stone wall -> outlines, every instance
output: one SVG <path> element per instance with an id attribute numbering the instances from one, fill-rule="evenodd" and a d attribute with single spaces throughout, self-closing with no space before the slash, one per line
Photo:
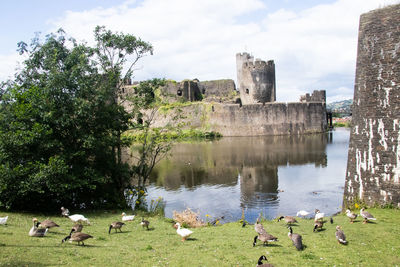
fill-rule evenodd
<path id="1" fill-rule="evenodd" d="M 199 82 L 199 88 L 203 95 L 203 101 L 208 101 L 208 102 L 212 101 L 219 102 L 231 102 L 235 100 L 234 98 L 237 94 L 235 83 L 232 79 L 223 79 L 219 80 L 203 81 Z"/>
<path id="2" fill-rule="evenodd" d="M 311 95 L 308 93 L 304 95 L 300 96 L 300 102 L 326 102 L 326 91 L 324 90 L 314 90 L 312 94 Z"/>
<path id="3" fill-rule="evenodd" d="M 392 203 L 400 207 L 400 5 L 394 5 L 361 15 L 360 19 L 358 49 L 353 107 L 352 127 L 349 148 L 344 200 L 345 204 L 361 200 L 370 205 L 377 203 L 381 204 Z"/>
<path id="4" fill-rule="evenodd" d="M 326 131 L 327 127 L 325 103 L 319 103 L 315 102 L 307 103 L 273 103 L 246 105 L 211 103 L 203 103 L 200 102 L 181 108 L 186 121 L 189 127 L 196 128 L 208 131 L 215 131 L 220 133 L 224 136 L 252 136 L 275 135 L 295 135 L 311 133 L 318 133 Z M 155 125 L 160 126 L 170 122 L 166 114 L 160 114 Z"/>

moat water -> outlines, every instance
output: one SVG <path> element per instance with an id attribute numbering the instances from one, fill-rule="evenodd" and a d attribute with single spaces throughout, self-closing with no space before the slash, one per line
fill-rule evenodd
<path id="1" fill-rule="evenodd" d="M 173 211 L 182 211 L 188 208 L 200 213 L 201 220 L 211 220 L 217 217 L 224 216 L 224 222 L 240 220 L 243 210 L 247 221 L 254 222 L 260 213 L 265 217 L 269 219 L 275 218 L 279 215 L 296 215 L 297 210 L 305 210 L 312 212 L 317 208 L 329 215 L 333 214 L 341 210 L 345 179 L 350 131 L 342 128 L 327 133 L 301 136 L 251 137 L 227 137 L 214 141 L 205 141 L 193 143 L 179 143 L 174 146 L 170 157 L 161 161 L 153 172 L 148 189 L 148 204 L 153 199 L 162 197 L 166 203 L 165 215 L 172 218 Z"/>

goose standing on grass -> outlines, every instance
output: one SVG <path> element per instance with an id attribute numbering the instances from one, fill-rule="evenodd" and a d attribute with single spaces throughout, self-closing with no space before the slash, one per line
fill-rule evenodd
<path id="1" fill-rule="evenodd" d="M 268 261 L 265 255 L 262 255 L 258 260 L 257 266 L 255 267 L 274 267 L 274 265 L 268 263 L 264 263 L 262 262 L 263 260 Z"/>
<path id="2" fill-rule="evenodd" d="M 34 237 L 41 237 L 45 236 L 48 230 L 48 228 L 38 228 L 37 225 L 37 218 L 34 218 L 32 219 L 33 223 L 33 227 L 31 228 L 29 232 L 29 236 Z"/>
<path id="3" fill-rule="evenodd" d="M 81 232 L 83 228 L 83 225 L 79 223 L 75 224 L 72 228 L 74 232 Z"/>
<path id="4" fill-rule="evenodd" d="M 365 210 L 363 207 L 360 211 L 361 216 L 364 218 L 363 224 L 364 222 L 364 224 L 371 220 L 376 220 L 376 219 L 373 215 L 366 211 Z"/>
<path id="5" fill-rule="evenodd" d="M 289 231 L 288 236 L 292 241 L 293 245 L 295 246 L 297 250 L 303 250 L 302 236 L 299 234 L 293 233 L 292 229 L 289 225 Z"/>
<path id="6" fill-rule="evenodd" d="M 77 223 L 82 222 L 86 222 L 89 226 L 90 224 L 89 220 L 82 215 L 80 214 L 73 214 L 75 215 L 68 216 L 73 222 Z"/>
<path id="7" fill-rule="evenodd" d="M 4 224 L 3 225 L 7 223 L 8 217 L 8 216 L 4 217 L 1 217 L 0 220 L 0 224 Z"/>
<path id="8" fill-rule="evenodd" d="M 109 227 L 109 235 L 111 231 L 111 229 L 115 229 L 115 231 L 116 233 L 118 228 L 119 229 L 121 233 L 122 231 L 121 229 L 124 224 L 125 226 L 125 223 L 121 222 L 113 222 Z"/>
<path id="9" fill-rule="evenodd" d="M 94 238 L 90 235 L 85 233 L 79 232 L 74 232 L 74 230 L 72 229 L 69 235 L 63 239 L 62 238 L 62 243 L 63 243 L 69 240 L 72 241 L 78 242 L 78 244 L 79 246 L 81 242 L 84 247 L 84 243 L 83 241 L 90 238 Z"/>
<path id="10" fill-rule="evenodd" d="M 314 220 L 316 221 L 319 220 L 323 220 L 325 215 L 324 213 L 321 213 L 319 209 L 315 209 L 315 216 Z"/>
<path id="11" fill-rule="evenodd" d="M 177 222 L 174 226 L 174 228 L 178 229 L 177 230 L 177 234 L 181 236 L 182 238 L 182 242 L 184 242 L 193 232 L 191 230 L 183 228 L 181 228 L 180 223 Z"/>
<path id="12" fill-rule="evenodd" d="M 145 221 L 143 217 L 142 216 L 142 220 L 140 224 L 141 224 L 144 229 L 145 226 L 147 230 L 149 230 L 149 226 L 150 222 L 146 220 Z"/>
<path id="13" fill-rule="evenodd" d="M 304 210 L 301 210 L 297 212 L 296 215 L 298 217 L 303 217 L 304 218 L 310 214 L 311 213 Z"/>
<path id="14" fill-rule="evenodd" d="M 318 220 L 314 222 L 314 227 L 313 232 L 317 231 L 318 230 L 322 230 L 324 223 L 323 221 L 318 221 Z"/>
<path id="15" fill-rule="evenodd" d="M 336 226 L 336 231 L 335 235 L 337 240 L 338 240 L 339 244 L 343 244 L 345 245 L 349 242 L 346 241 L 346 237 L 343 231 L 342 231 L 340 226 L 338 226 L 340 225 Z"/>
<path id="16" fill-rule="evenodd" d="M 64 217 L 68 217 L 70 214 L 68 209 L 67 208 L 61 207 L 61 216 Z"/>
<path id="17" fill-rule="evenodd" d="M 260 234 L 254 237 L 253 246 L 254 247 L 256 245 L 257 239 L 264 243 L 264 247 L 265 246 L 269 243 L 267 242 L 274 242 L 278 241 L 278 238 L 270 234 L 266 233 L 264 234 Z"/>
<path id="18" fill-rule="evenodd" d="M 41 222 L 38 221 L 37 224 L 38 227 L 45 228 L 49 229 L 54 227 L 58 227 L 60 226 L 53 221 L 47 219 Z"/>
<path id="19" fill-rule="evenodd" d="M 346 216 L 350 219 L 350 223 L 353 223 L 354 221 L 358 216 L 358 215 L 352 212 L 348 209 L 346 211 Z"/>
<path id="20" fill-rule="evenodd" d="M 260 220 L 261 219 L 257 218 L 254 228 L 257 233 L 260 234 L 266 234 L 266 232 L 263 226 L 260 222 Z"/>
<path id="21" fill-rule="evenodd" d="M 297 221 L 293 216 L 281 216 L 278 218 L 278 222 L 283 219 L 284 219 L 287 224 L 290 225 L 298 222 Z"/>
<path id="22" fill-rule="evenodd" d="M 125 214 L 127 213 L 123 212 L 122 215 L 122 221 L 133 221 L 135 217 L 135 215 L 129 215 L 129 216 Z"/>

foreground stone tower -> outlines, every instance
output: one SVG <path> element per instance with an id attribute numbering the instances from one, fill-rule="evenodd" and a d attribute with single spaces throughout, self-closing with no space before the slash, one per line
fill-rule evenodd
<path id="1" fill-rule="evenodd" d="M 237 73 L 237 80 L 242 104 L 246 105 L 247 104 L 275 102 L 276 98 L 275 65 L 273 60 L 266 62 L 259 59 L 254 60 L 254 58 L 247 53 L 236 53 Z"/>
<path id="2" fill-rule="evenodd" d="M 358 50 L 354 93 L 352 127 L 348 156 L 344 201 L 344 205 L 361 200 L 370 205 L 375 203 L 382 204 L 392 203 L 400 208 L 400 25 L 400 5 L 394 5 L 361 15 L 359 30 Z"/>

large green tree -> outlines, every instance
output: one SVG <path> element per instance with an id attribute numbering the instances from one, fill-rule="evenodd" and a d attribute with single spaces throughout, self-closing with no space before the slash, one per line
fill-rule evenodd
<path id="1" fill-rule="evenodd" d="M 123 82 L 132 78 L 134 64 L 142 57 L 152 52 L 152 46 L 130 34 L 114 33 L 102 27 L 96 27 L 95 32 L 96 46 L 90 47 L 67 37 L 62 30 L 47 36 L 43 42 L 39 37 L 34 38 L 29 46 L 25 43 L 19 43 L 19 51 L 29 56 L 16 76 L 15 80 L 4 83 L 1 88 L 0 117 L 0 207 L 27 210 L 58 208 L 62 205 L 94 207 L 125 205 L 124 192 L 131 175 L 129 167 L 121 161 L 121 149 L 128 144 L 121 139 L 121 133 L 128 129 L 135 113 L 128 113 L 120 104 Z"/>

